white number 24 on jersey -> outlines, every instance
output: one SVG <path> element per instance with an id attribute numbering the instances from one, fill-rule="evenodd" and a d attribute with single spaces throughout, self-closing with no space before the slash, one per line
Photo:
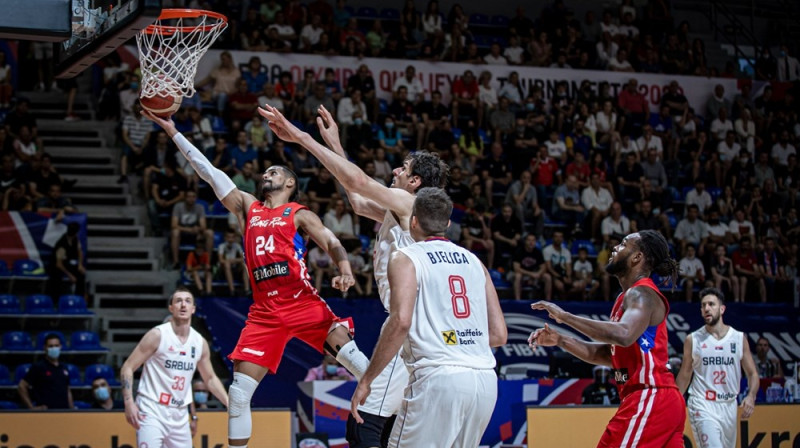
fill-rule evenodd
<path id="1" fill-rule="evenodd" d="M 263 236 L 258 236 L 256 239 L 256 255 L 266 255 L 266 252 L 273 253 L 275 248 L 273 235 L 270 235 L 268 239 Z"/>

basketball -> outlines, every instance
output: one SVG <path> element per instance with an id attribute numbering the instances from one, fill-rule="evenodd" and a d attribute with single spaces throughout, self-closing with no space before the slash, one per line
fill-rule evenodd
<path id="1" fill-rule="evenodd" d="M 140 97 L 140 103 L 142 108 L 161 118 L 167 118 L 176 112 L 177 112 L 181 105 L 182 97 L 168 94 L 158 94 L 152 97 Z"/>

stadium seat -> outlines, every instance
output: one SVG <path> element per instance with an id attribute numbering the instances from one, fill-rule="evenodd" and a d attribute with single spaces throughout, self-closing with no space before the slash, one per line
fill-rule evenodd
<path id="1" fill-rule="evenodd" d="M 376 8 L 370 7 L 359 7 L 355 15 L 355 16 L 362 19 L 373 19 L 378 18 L 378 12 Z"/>
<path id="2" fill-rule="evenodd" d="M 104 350 L 106 349 L 99 344 L 99 337 L 96 333 L 88 331 L 77 331 L 72 333 L 70 348 L 72 350 Z"/>
<path id="3" fill-rule="evenodd" d="M 500 288 L 507 288 L 511 286 L 509 282 L 505 280 L 504 274 L 496 270 L 492 269 L 493 270 L 489 270 L 490 277 L 494 286 Z"/>
<path id="4" fill-rule="evenodd" d="M 222 118 L 218 116 L 214 115 L 215 116 L 208 116 L 211 123 L 212 132 L 216 135 L 227 134 L 228 130 Z"/>
<path id="5" fill-rule="evenodd" d="M 490 45 L 490 40 L 487 36 L 479 35 L 475 35 L 474 38 L 474 43 L 480 48 L 488 48 Z"/>
<path id="6" fill-rule="evenodd" d="M 27 373 L 31 366 L 30 362 L 22 365 L 17 366 L 15 370 L 14 380 L 17 384 L 18 383 L 22 380 Z"/>
<path id="7" fill-rule="evenodd" d="M 711 187 L 706 189 L 708 190 L 710 197 L 711 195 L 712 202 L 716 203 L 716 202 L 720 197 L 723 191 L 721 188 L 717 187 Z"/>
<path id="8" fill-rule="evenodd" d="M 62 346 L 62 350 L 66 350 L 66 339 L 63 333 L 59 331 L 51 330 L 43 331 L 37 334 L 35 349 L 38 350 L 44 350 L 45 338 L 49 335 L 54 335 L 58 337 L 60 341 Z"/>
<path id="9" fill-rule="evenodd" d="M 507 16 L 503 15 L 496 15 L 491 18 L 491 25 L 492 25 L 496 27 L 501 27 L 505 28 L 509 26 L 510 20 Z"/>
<path id="10" fill-rule="evenodd" d="M 221 244 L 224 242 L 224 234 L 221 232 L 214 232 L 213 237 L 213 248 L 217 248 Z"/>
<path id="11" fill-rule="evenodd" d="M 207 201 L 201 199 L 197 199 L 196 202 L 198 205 L 202 206 L 204 211 L 206 215 L 209 213 L 209 205 Z"/>
<path id="12" fill-rule="evenodd" d="M 11 410 L 20 409 L 20 407 L 16 402 L 4 400 L 0 400 L 0 409 L 7 410 Z"/>
<path id="13" fill-rule="evenodd" d="M 9 294 L 0 295 L 0 314 L 21 314 L 20 302 L 17 296 Z"/>
<path id="14" fill-rule="evenodd" d="M 380 18 L 384 20 L 388 20 L 392 21 L 399 20 L 400 16 L 400 11 L 395 8 L 383 8 L 380 13 Z"/>
<path id="15" fill-rule="evenodd" d="M 12 270 L 12 274 L 16 276 L 41 277 L 45 276 L 44 270 L 39 262 L 29 259 L 21 259 L 15 261 Z"/>
<path id="16" fill-rule="evenodd" d="M 85 371 L 85 384 L 90 385 L 97 378 L 105 378 L 110 385 L 114 385 L 119 384 L 115 378 L 115 374 L 114 369 L 110 366 L 103 364 L 94 364 L 87 367 Z"/>
<path id="17" fill-rule="evenodd" d="M 227 216 L 229 212 L 221 202 L 222 201 L 216 201 L 210 206 L 209 216 L 223 217 Z"/>
<path id="18" fill-rule="evenodd" d="M 359 239 L 361 243 L 362 251 L 366 253 L 369 249 L 370 243 L 370 239 L 368 236 L 364 235 L 358 235 Z"/>
<path id="19" fill-rule="evenodd" d="M 11 273 L 5 261 L 1 260 L 0 261 L 0 276 L 7 276 L 11 274 Z"/>
<path id="20" fill-rule="evenodd" d="M 474 13 L 469 16 L 469 24 L 475 26 L 484 26 L 489 25 L 489 19 L 488 15 L 478 13 Z"/>
<path id="21" fill-rule="evenodd" d="M 10 375 L 10 372 L 7 366 L 0 364 L 0 386 L 4 386 L 11 385 L 12 383 Z"/>
<path id="22" fill-rule="evenodd" d="M 462 134 L 462 132 L 460 128 L 454 127 L 450 129 L 453 136 L 453 138 L 457 141 L 459 140 Z"/>
<path id="23" fill-rule="evenodd" d="M 83 296 L 75 295 L 62 295 L 58 301 L 58 312 L 61 314 L 68 314 L 72 315 L 81 314 L 92 314 L 87 309 L 86 303 Z"/>
<path id="24" fill-rule="evenodd" d="M 450 217 L 451 221 L 456 223 L 461 224 L 466 214 L 466 212 L 463 208 L 457 207 L 453 207 L 453 209 Z"/>
<path id="25" fill-rule="evenodd" d="M 78 367 L 72 364 L 65 364 L 63 365 L 67 368 L 69 375 L 69 382 L 70 386 L 78 386 L 82 385 L 80 369 Z"/>
<path id="26" fill-rule="evenodd" d="M 77 400 L 73 402 L 75 408 L 78 409 L 90 409 L 92 408 L 92 404 L 88 402 Z"/>
<path id="27" fill-rule="evenodd" d="M 380 115 L 384 115 L 388 113 L 389 104 L 387 100 L 383 99 L 379 99 L 379 113 Z"/>
<path id="28" fill-rule="evenodd" d="M 54 314 L 55 312 L 52 300 L 50 296 L 41 294 L 34 294 L 25 298 L 25 313 L 30 314 Z"/>
<path id="29" fill-rule="evenodd" d="M 31 337 L 27 332 L 17 331 L 12 331 L 4 334 L 2 342 L 2 349 L 10 351 L 28 351 L 33 349 Z"/>

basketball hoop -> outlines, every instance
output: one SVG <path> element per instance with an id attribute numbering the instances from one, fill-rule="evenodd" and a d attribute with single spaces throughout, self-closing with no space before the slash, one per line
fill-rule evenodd
<path id="1" fill-rule="evenodd" d="M 136 35 L 142 74 L 140 98 L 162 97 L 181 98 L 185 96 L 191 97 L 195 94 L 194 80 L 198 63 L 212 44 L 227 27 L 227 18 L 223 15 L 212 11 L 187 9 L 164 9 L 157 20 Z"/>

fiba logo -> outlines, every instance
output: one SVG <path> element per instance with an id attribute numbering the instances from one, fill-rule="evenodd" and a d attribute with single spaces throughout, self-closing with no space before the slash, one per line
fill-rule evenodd
<path id="1" fill-rule="evenodd" d="M 317 439 L 306 439 L 299 442 L 298 448 L 328 448 L 327 444 Z"/>

